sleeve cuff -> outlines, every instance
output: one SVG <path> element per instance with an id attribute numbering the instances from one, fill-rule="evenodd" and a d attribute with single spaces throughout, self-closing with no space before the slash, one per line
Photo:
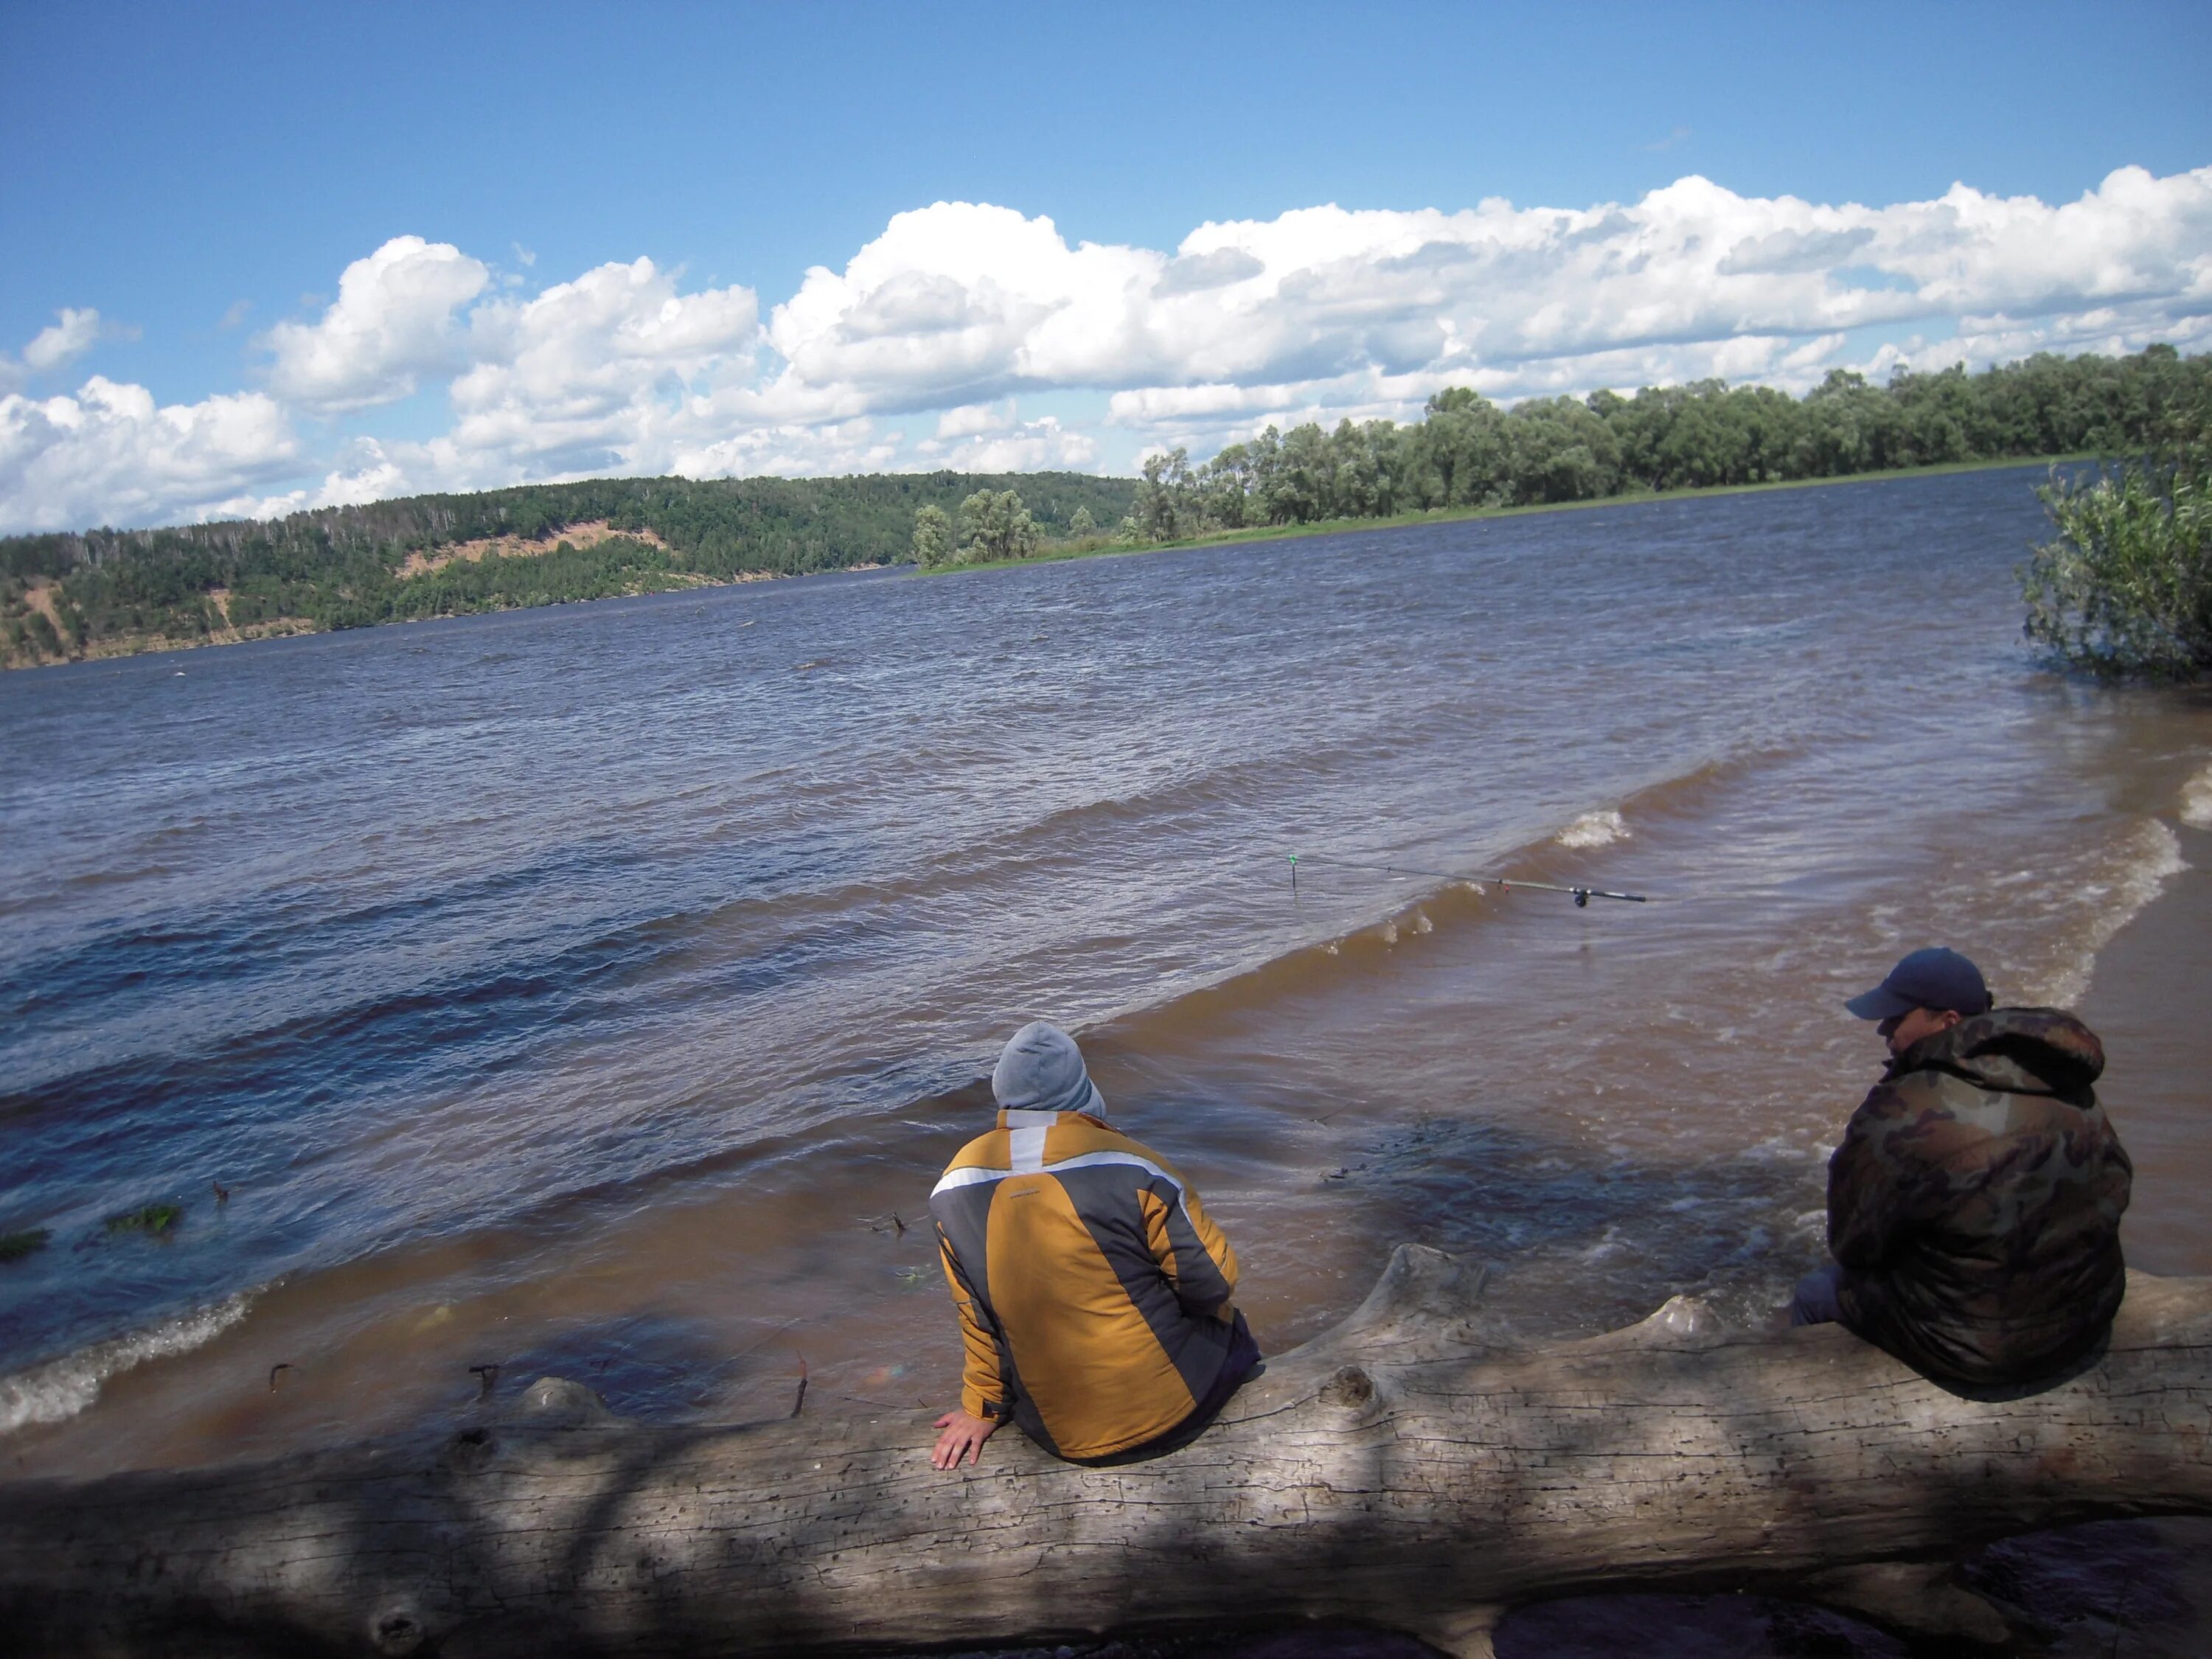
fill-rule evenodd
<path id="1" fill-rule="evenodd" d="M 971 1387 L 963 1386 L 962 1395 L 962 1408 L 972 1416 L 996 1422 L 1003 1420 L 1006 1414 L 1000 1401 L 987 1399 L 978 1391 Z"/>

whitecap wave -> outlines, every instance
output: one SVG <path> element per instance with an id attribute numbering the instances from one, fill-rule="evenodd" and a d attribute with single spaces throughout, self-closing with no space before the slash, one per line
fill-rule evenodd
<path id="1" fill-rule="evenodd" d="M 2181 793 L 2179 812 L 2182 822 L 2194 828 L 2212 829 L 2212 765 L 2208 765 L 2185 782 Z"/>
<path id="2" fill-rule="evenodd" d="M 1619 811 L 1607 810 L 1585 813 L 1576 818 L 1559 832 L 1555 839 L 1559 845 L 1575 849 L 1601 847 L 1627 837 L 1630 834 L 1622 814 Z"/>
<path id="3" fill-rule="evenodd" d="M 219 1303 L 162 1321 L 151 1328 L 92 1345 L 24 1371 L 0 1378 L 0 1434 L 33 1425 L 63 1421 L 82 1412 L 96 1400 L 106 1380 L 150 1360 L 183 1353 L 204 1344 L 246 1316 L 256 1295 L 246 1291 Z"/>

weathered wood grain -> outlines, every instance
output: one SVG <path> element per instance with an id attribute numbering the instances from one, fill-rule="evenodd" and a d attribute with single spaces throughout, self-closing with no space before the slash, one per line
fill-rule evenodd
<path id="1" fill-rule="evenodd" d="M 1726 1331 L 1700 1305 L 1678 1298 L 1636 1327 L 1577 1343 L 1511 1347 L 1483 1318 L 1478 1273 L 1435 1252 L 1404 1246 L 1365 1304 L 1340 1327 L 1271 1364 L 1195 1445 L 1158 1462 L 1097 1471 L 1059 1465 L 1006 1433 L 973 1470 L 932 1472 L 926 1413 L 819 1418 L 719 1428 L 648 1428 L 610 1419 L 583 1389 L 547 1379 L 510 1424 L 246 1466 L 0 1487 L 0 1624 L 12 1651 L 62 1654 L 749 1655 L 1066 1638 L 1091 1632 L 1322 1620 L 1402 1629 L 1459 1654 L 1486 1653 L 1493 1620 L 1515 1601 L 1607 1587 L 1762 1588 L 1988 1640 L 1994 1614 L 1913 1567 L 1998 1536 L 2103 1516 L 2212 1511 L 2212 1281 L 2134 1278 L 2106 1352 L 2058 1384 L 2015 1398 L 1963 1399 L 1832 1327 L 1755 1335 Z"/>

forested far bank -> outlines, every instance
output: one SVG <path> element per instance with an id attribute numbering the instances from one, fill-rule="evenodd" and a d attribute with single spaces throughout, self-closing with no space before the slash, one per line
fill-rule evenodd
<path id="1" fill-rule="evenodd" d="M 1898 373 L 1883 387 L 1840 369 L 1802 398 L 1772 388 L 1706 380 L 1686 386 L 1528 400 L 1504 410 L 1467 388 L 1447 388 L 1429 398 L 1423 420 L 1272 428 L 1195 465 L 1182 449 L 1147 460 L 1125 538 L 1161 543 L 1208 532 L 1443 509 L 1533 506 L 1603 499 L 1627 494 L 1808 480 L 1964 462 L 2144 451 L 2203 421 L 2212 404 L 2212 356 L 2182 356 L 2168 345 L 2124 357 L 2040 356 L 1971 375 L 1960 367 L 1931 374 Z"/>
<path id="2" fill-rule="evenodd" d="M 1272 427 L 1195 465 L 1182 448 L 1147 459 L 1129 515 L 1076 540 L 1088 548 L 1152 546 L 1228 532 L 1393 518 L 1411 514 L 1544 507 L 1682 490 L 1810 482 L 1941 466 L 2094 454 L 2127 456 L 2161 448 L 2212 422 L 2212 356 L 2183 357 L 2169 345 L 2124 357 L 2040 356 L 1971 375 L 1961 367 L 1925 374 L 1901 371 L 1880 387 L 1858 374 L 1837 370 L 1802 398 L 1761 385 L 1731 387 L 1722 382 L 1528 400 L 1506 410 L 1461 386 L 1430 397 L 1422 419 Z M 934 506 L 916 514 L 910 554 L 926 569 L 1061 554 L 1068 544 L 1024 524 L 1022 500 L 977 492 L 952 515 Z"/>
<path id="3" fill-rule="evenodd" d="M 1229 531 L 1436 511 L 1553 505 L 1679 489 L 1814 480 L 1937 465 L 2089 453 L 2124 456 L 2157 448 L 2184 427 L 2203 432 L 2212 408 L 2212 359 L 2157 344 L 2129 357 L 2039 356 L 1978 374 L 1898 372 L 1884 386 L 1839 370 L 1805 396 L 1717 381 L 1495 405 L 1466 387 L 1440 390 L 1419 419 L 1272 428 L 1194 465 L 1183 449 L 1150 458 L 1138 479 L 1067 473 L 884 475 L 819 479 L 603 479 L 327 508 L 275 520 L 0 538 L 0 657 L 10 665 L 564 602 L 912 560 L 925 566 L 997 562 L 1113 545 L 1139 546 Z"/>
<path id="4" fill-rule="evenodd" d="M 1073 473 L 987 475 L 939 473 L 804 479 L 606 479 L 415 497 L 299 514 L 281 520 L 0 538 L 0 651 L 9 665 L 596 599 L 770 575 L 800 574 L 904 561 L 917 508 L 931 503 L 954 509 L 974 491 L 1020 489 L 1043 533 L 1067 537 L 1093 520 L 1115 524 L 1133 509 L 1137 480 Z"/>

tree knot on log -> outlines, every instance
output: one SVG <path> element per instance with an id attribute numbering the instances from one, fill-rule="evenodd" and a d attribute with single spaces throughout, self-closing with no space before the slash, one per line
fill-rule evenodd
<path id="1" fill-rule="evenodd" d="M 498 1451 L 498 1442 L 489 1428 L 477 1426 L 462 1430 L 452 1437 L 441 1461 L 446 1468 L 459 1473 L 472 1473 L 488 1465 Z"/>
<path id="2" fill-rule="evenodd" d="M 1320 1390 L 1319 1397 L 1326 1404 L 1340 1408 L 1358 1409 L 1372 1402 L 1376 1392 L 1376 1384 L 1370 1373 L 1358 1364 L 1346 1364 L 1337 1369 Z"/>
<path id="3" fill-rule="evenodd" d="M 378 1653 L 391 1656 L 410 1656 L 422 1648 L 429 1632 L 419 1607 L 412 1601 L 400 1600 L 380 1607 L 369 1620 L 370 1643 Z"/>

